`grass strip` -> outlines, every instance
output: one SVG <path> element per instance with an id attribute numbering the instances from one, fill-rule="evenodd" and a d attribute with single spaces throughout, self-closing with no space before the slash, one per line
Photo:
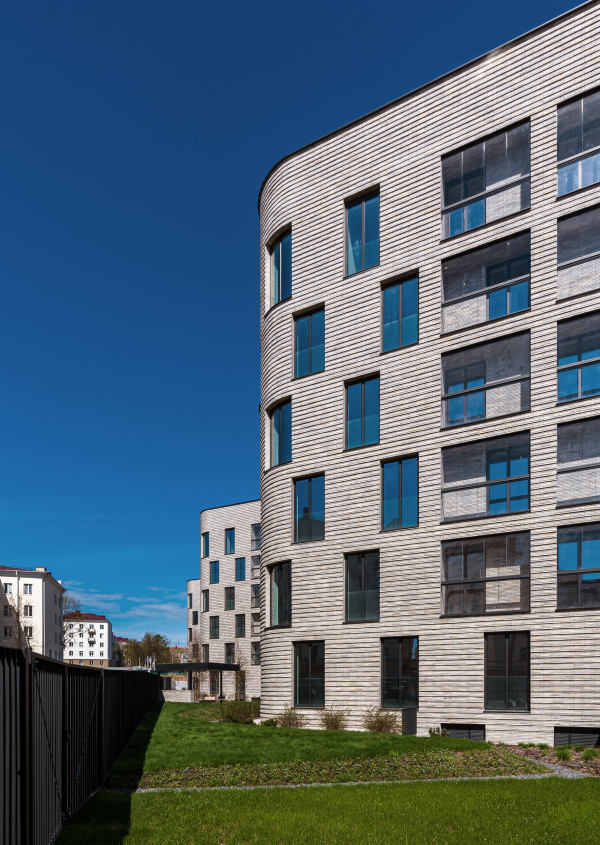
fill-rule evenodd
<path id="1" fill-rule="evenodd" d="M 368 759 L 316 761 L 292 761 L 271 763 L 189 767 L 133 774 L 128 772 L 113 772 L 105 784 L 107 788 L 164 788 L 306 784 L 438 779 L 470 777 L 511 776 L 527 774 L 548 774 L 548 769 L 535 762 L 500 748 L 463 752 L 435 750 L 403 755 L 396 754 Z"/>

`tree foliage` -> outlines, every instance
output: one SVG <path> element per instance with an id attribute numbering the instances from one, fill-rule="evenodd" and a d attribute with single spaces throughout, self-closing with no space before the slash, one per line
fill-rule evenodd
<path id="1" fill-rule="evenodd" d="M 146 632 L 141 640 L 129 639 L 128 642 L 123 644 L 123 654 L 129 666 L 145 665 L 146 657 L 154 657 L 157 663 L 167 663 L 171 662 L 171 655 L 169 649 L 169 642 L 163 635 L 153 632 Z"/>

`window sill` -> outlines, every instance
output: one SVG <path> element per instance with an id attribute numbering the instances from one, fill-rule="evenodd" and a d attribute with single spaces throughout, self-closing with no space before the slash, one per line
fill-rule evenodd
<path id="1" fill-rule="evenodd" d="M 482 618 L 493 616 L 499 616 L 520 615 L 532 613 L 530 608 L 526 610 L 493 611 L 477 613 L 465 614 L 440 614 L 439 619 L 449 619 Z"/>
<path id="2" fill-rule="evenodd" d="M 559 607 L 555 608 L 555 612 L 559 613 L 568 612 L 591 611 L 600 611 L 600 604 L 595 606 L 581 606 L 563 607 Z"/>
<path id="3" fill-rule="evenodd" d="M 572 501 L 557 503 L 555 510 L 572 507 L 583 506 L 593 504 L 600 504 L 600 498 L 588 499 L 576 500 Z M 582 470 L 586 469 L 584 466 Z"/>
<path id="4" fill-rule="evenodd" d="M 381 528 L 379 531 L 379 534 L 387 535 L 392 534 L 399 531 L 407 531 L 417 529 L 419 528 L 419 522 L 415 525 L 409 526 L 401 526 L 397 528 L 389 529 L 385 529 Z"/>
<path id="5" fill-rule="evenodd" d="M 313 705 L 315 706 L 307 705 L 301 705 L 295 704 L 294 709 L 302 711 L 303 710 L 315 711 L 318 710 L 324 710 L 326 705 Z"/>
<path id="6" fill-rule="evenodd" d="M 487 418 L 484 418 L 451 426 L 444 426 L 439 428 L 440 432 L 446 432 L 461 429 L 479 424 L 495 421 L 531 412 L 531 409 L 528 409 Z M 501 382 L 498 386 L 502 386 Z"/>
<path id="7" fill-rule="evenodd" d="M 292 626 L 291 624 L 289 625 L 275 625 L 266 627 L 263 629 L 263 633 L 268 631 L 281 630 L 291 630 Z M 260 636 L 260 634 L 256 634 L 258 635 L 252 635 L 255 636 Z"/>
<path id="8" fill-rule="evenodd" d="M 517 715 L 524 714 L 531 714 L 531 709 L 485 709 L 484 707 L 483 713 L 496 714 L 513 714 Z"/>
<path id="9" fill-rule="evenodd" d="M 386 356 L 396 352 L 399 352 L 404 350 L 413 348 L 419 345 L 419 340 L 415 341 L 415 342 L 397 347 L 387 350 L 380 351 L 379 356 Z"/>
<path id="10" fill-rule="evenodd" d="M 360 275 L 370 271 L 378 268 L 381 266 L 381 262 L 378 262 L 377 264 L 367 268 L 364 268 L 360 270 L 350 274 L 345 273 L 342 280 L 352 279 Z"/>
<path id="11" fill-rule="evenodd" d="M 444 338 L 453 336 L 471 329 L 475 329 L 480 327 L 498 323 L 503 320 L 532 312 L 531 306 L 527 308 L 511 314 L 508 314 L 478 323 L 467 326 L 450 331 L 440 333 L 440 337 Z M 481 294 L 485 293 L 485 289 L 482 289 Z M 444 306 L 442 303 L 442 310 Z"/>
<path id="12" fill-rule="evenodd" d="M 351 453 L 370 448 L 380 445 L 380 441 L 375 442 L 377 443 L 367 444 L 363 445 L 354 447 L 344 447 L 342 451 L 344 453 Z"/>
<path id="13" fill-rule="evenodd" d="M 380 622 L 380 618 L 375 619 L 351 620 L 346 620 L 341 624 L 348 625 L 354 625 L 371 624 Z"/>
<path id="14" fill-rule="evenodd" d="M 504 517 L 512 517 L 531 513 L 531 509 L 521 511 L 504 513 L 472 516 L 464 516 L 448 519 L 441 520 L 439 524 L 444 525 L 453 524 L 465 521 L 472 521 L 486 519 L 494 519 Z"/>
<path id="15" fill-rule="evenodd" d="M 271 306 L 263 315 L 263 319 L 265 319 L 276 309 L 281 305 L 292 300 L 292 296 L 283 299 Z"/>
<path id="16" fill-rule="evenodd" d="M 513 219 L 521 215 L 527 214 L 531 209 L 531 204 L 530 206 L 496 220 L 485 223 L 480 226 L 455 235 L 440 239 L 439 243 L 444 244 L 455 241 L 459 238 L 473 233 L 485 230 L 503 221 Z"/>
<path id="17" fill-rule="evenodd" d="M 557 304 L 569 301 L 580 299 L 585 296 L 596 294 L 600 292 L 600 285 L 599 287 L 586 291 L 580 293 L 572 294 L 568 296 L 558 298 L 554 301 Z"/>
<path id="18" fill-rule="evenodd" d="M 595 396 L 579 397 L 572 399 L 561 401 L 556 401 L 555 407 L 559 407 L 568 406 L 574 403 L 588 400 L 593 399 L 600 399 L 600 394 L 596 394 Z"/>
<path id="19" fill-rule="evenodd" d="M 325 368 L 322 368 L 324 369 L 314 371 L 310 373 L 305 374 L 301 376 L 296 376 L 295 374 L 292 378 L 292 381 L 300 381 L 311 377 L 319 374 L 320 373 L 325 372 Z"/>

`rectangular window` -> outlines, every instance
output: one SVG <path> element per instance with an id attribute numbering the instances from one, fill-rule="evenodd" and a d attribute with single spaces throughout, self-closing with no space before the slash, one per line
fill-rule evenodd
<path id="1" fill-rule="evenodd" d="M 235 563 L 236 567 L 235 572 L 235 581 L 245 581 L 246 575 L 246 561 L 244 557 L 236 558 Z"/>
<path id="2" fill-rule="evenodd" d="M 558 597 L 557 606 L 561 608 L 600 607 L 600 523 L 590 523 L 579 526 L 571 526 L 558 529 Z"/>
<path id="3" fill-rule="evenodd" d="M 225 610 L 235 610 L 235 587 L 225 587 Z"/>
<path id="4" fill-rule="evenodd" d="M 559 299 L 600 289 L 600 205 L 557 219 L 557 295 Z"/>
<path id="5" fill-rule="evenodd" d="M 207 663 L 209 662 L 209 656 L 210 654 L 209 649 L 209 645 L 207 644 L 203 644 L 202 647 L 202 662 Z"/>
<path id="6" fill-rule="evenodd" d="M 192 636 L 193 638 L 192 632 L 192 628 L 188 628 L 188 641 L 192 641 Z"/>
<path id="7" fill-rule="evenodd" d="M 296 317 L 295 322 L 295 377 L 297 378 L 324 370 L 324 309 L 320 309 L 309 314 Z"/>
<path id="8" fill-rule="evenodd" d="M 529 710 L 529 684 L 530 662 L 529 632 L 524 632 L 485 634 L 485 710 Z"/>
<path id="9" fill-rule="evenodd" d="M 521 512 L 529 510 L 529 464 L 530 438 L 528 432 L 505 437 L 494 438 L 442 449 L 442 462 L 443 478 L 442 503 L 443 521 L 450 521 Z"/>
<path id="10" fill-rule="evenodd" d="M 418 343 L 418 277 L 408 280 L 387 285 L 382 289 L 383 305 L 383 321 L 382 344 L 383 352 Z"/>
<path id="11" fill-rule="evenodd" d="M 219 583 L 219 561 L 211 561 L 210 564 L 210 577 L 209 582 L 212 584 Z"/>
<path id="12" fill-rule="evenodd" d="M 251 551 L 261 550 L 261 523 L 251 524 Z"/>
<path id="13" fill-rule="evenodd" d="M 210 549 L 209 532 L 204 532 L 202 535 L 202 557 L 208 557 L 210 554 Z"/>
<path id="14" fill-rule="evenodd" d="M 5 583 L 4 586 L 4 593 L 7 594 L 12 594 L 12 584 L 10 583 Z"/>
<path id="15" fill-rule="evenodd" d="M 261 654 L 260 641 L 258 642 L 251 642 L 251 665 L 261 665 Z"/>
<path id="16" fill-rule="evenodd" d="M 379 442 L 379 393 L 380 383 L 379 376 L 346 385 L 346 448 L 350 449 Z"/>
<path id="17" fill-rule="evenodd" d="M 251 608 L 260 609 L 260 584 L 251 584 Z"/>
<path id="18" fill-rule="evenodd" d="M 198 625 L 198 611 L 193 611 L 192 614 L 192 625 Z"/>
<path id="19" fill-rule="evenodd" d="M 32 595 L 32 584 L 24 584 L 23 589 L 24 594 L 27 595 Z"/>
<path id="20" fill-rule="evenodd" d="M 225 530 L 225 554 L 235 554 L 235 528 L 230 528 Z"/>
<path id="21" fill-rule="evenodd" d="M 210 695 L 215 697 L 219 695 L 219 671 L 210 671 L 209 682 Z"/>
<path id="22" fill-rule="evenodd" d="M 379 620 L 379 551 L 346 555 L 346 621 L 350 622 Z"/>
<path id="23" fill-rule="evenodd" d="M 418 525 L 418 457 L 413 457 L 382 463 L 382 527 L 384 531 L 414 526 Z"/>
<path id="24" fill-rule="evenodd" d="M 525 232 L 458 255 L 442 261 L 443 298 L 442 315 L 444 334 L 516 313 L 530 307 L 530 232 Z"/>
<path id="25" fill-rule="evenodd" d="M 600 418 L 591 418 L 571 423 L 565 423 L 557 426 L 557 459 L 558 463 L 557 488 L 557 505 L 567 505 L 575 503 L 588 503 L 600 501 L 600 494 L 598 484 L 600 465 Z"/>
<path id="26" fill-rule="evenodd" d="M 530 207 L 530 125 L 527 121 L 442 158 L 443 202 L 443 238 L 449 238 Z"/>
<path id="27" fill-rule="evenodd" d="M 325 672 L 324 641 L 304 642 L 296 643 L 294 647 L 295 653 L 295 699 L 294 703 L 296 707 L 323 707 L 325 702 Z"/>
<path id="28" fill-rule="evenodd" d="M 529 611 L 530 581 L 530 536 L 528 531 L 513 534 L 485 536 L 463 540 L 442 542 L 442 586 L 444 614 L 449 616 L 522 611 Z"/>
<path id="29" fill-rule="evenodd" d="M 600 182 L 600 91 L 594 91 L 558 108 L 557 157 L 560 163 L 558 169 L 558 195 L 561 196 L 572 191 Z"/>
<path id="30" fill-rule="evenodd" d="M 4 637 L 7 638 L 11 638 L 12 636 L 12 627 L 10 626 L 4 626 Z"/>
<path id="31" fill-rule="evenodd" d="M 580 399 L 600 394 L 600 311 L 558 323 L 558 402 Z"/>
<path id="32" fill-rule="evenodd" d="M 418 707 L 419 679 L 419 650 L 417 637 L 383 638 L 381 642 L 382 654 L 381 683 L 381 707 L 388 709 L 393 709 L 405 707 Z"/>
<path id="33" fill-rule="evenodd" d="M 261 632 L 260 627 L 260 613 L 251 613 L 251 637 L 259 637 Z"/>
<path id="34" fill-rule="evenodd" d="M 373 193 L 346 204 L 346 275 L 351 275 L 362 270 L 370 268 L 379 264 L 379 193 Z"/>
<path id="35" fill-rule="evenodd" d="M 245 614 L 236 614 L 236 632 L 235 634 L 236 638 L 242 638 L 246 636 L 246 618 Z"/>
<path id="36" fill-rule="evenodd" d="M 292 434 L 291 401 L 288 400 L 275 408 L 270 414 L 271 454 L 271 466 L 275 466 L 292 461 Z"/>
<path id="37" fill-rule="evenodd" d="M 11 609 L 9 605 L 4 605 L 3 615 L 6 616 L 10 616 L 11 614 Z"/>
<path id="38" fill-rule="evenodd" d="M 231 664 L 235 663 L 235 643 L 225 643 L 225 664 Z"/>
<path id="39" fill-rule="evenodd" d="M 202 608 L 203 612 L 209 612 L 209 591 L 210 590 L 206 589 L 202 591 Z"/>
<path id="40" fill-rule="evenodd" d="M 295 505 L 294 522 L 295 526 L 294 539 L 298 543 L 324 539 L 324 474 L 294 481 Z"/>
<path id="41" fill-rule="evenodd" d="M 270 625 L 276 627 L 286 627 L 291 626 L 291 563 L 285 562 L 273 566 L 270 570 L 271 602 L 271 618 Z"/>
<path id="42" fill-rule="evenodd" d="M 210 617 L 210 621 L 209 638 L 212 639 L 219 639 L 219 616 L 214 616 Z"/>
<path id="43" fill-rule="evenodd" d="M 33 609 L 31 605 L 24 605 L 24 616 L 27 617 L 32 617 L 33 613 Z"/>
<path id="44" fill-rule="evenodd" d="M 260 580 L 260 555 L 252 555 L 251 558 L 251 580 Z"/>
<path id="45" fill-rule="evenodd" d="M 25 634 L 25 637 L 29 639 L 33 637 L 33 627 L 29 626 L 25 626 L 24 630 Z"/>
<path id="46" fill-rule="evenodd" d="M 475 421 L 528 411 L 530 407 L 530 332 L 520 334 L 487 342 L 442 355 L 443 392 L 442 403 L 442 425 L 447 428 Z"/>
<path id="47" fill-rule="evenodd" d="M 193 600 L 193 595 L 192 593 L 188 593 L 188 608 L 190 609 L 192 608 Z"/>
<path id="48" fill-rule="evenodd" d="M 275 305 L 279 302 L 290 298 L 292 294 L 292 235 L 290 230 L 277 240 L 270 250 L 271 262 L 270 260 L 271 274 L 271 305 Z"/>

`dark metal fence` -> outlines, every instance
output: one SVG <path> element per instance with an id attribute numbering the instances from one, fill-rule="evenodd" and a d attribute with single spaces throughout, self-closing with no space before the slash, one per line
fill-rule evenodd
<path id="1" fill-rule="evenodd" d="M 101 785 L 109 770 L 150 706 L 157 700 L 158 675 L 149 673 L 73 666 L 33 653 L 16 649 L 0 648 L 0 842 L 4 845 L 53 845 L 65 820 L 75 813 Z"/>

